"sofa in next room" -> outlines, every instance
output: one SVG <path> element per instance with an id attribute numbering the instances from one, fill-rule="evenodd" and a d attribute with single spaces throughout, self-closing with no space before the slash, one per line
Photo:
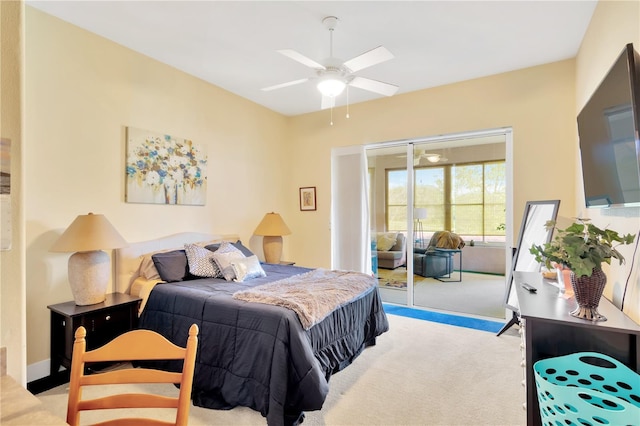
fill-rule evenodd
<path id="1" fill-rule="evenodd" d="M 383 232 L 377 233 L 376 240 L 376 250 L 378 261 L 378 267 L 386 269 L 394 269 L 398 267 L 406 265 L 406 236 L 402 233 L 398 233 Z"/>

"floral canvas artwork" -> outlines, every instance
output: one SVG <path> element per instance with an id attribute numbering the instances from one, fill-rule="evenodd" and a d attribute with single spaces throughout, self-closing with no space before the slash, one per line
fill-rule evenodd
<path id="1" fill-rule="evenodd" d="M 172 204 L 185 205 L 205 205 L 207 181 L 207 154 L 190 140 L 150 131 L 127 127 L 126 188 L 126 201 L 132 203 Z"/>

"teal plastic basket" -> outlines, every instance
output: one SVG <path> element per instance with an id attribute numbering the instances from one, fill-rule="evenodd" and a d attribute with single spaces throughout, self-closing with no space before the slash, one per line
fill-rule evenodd
<path id="1" fill-rule="evenodd" d="M 613 358 L 602 354 L 590 352 L 583 352 L 541 360 L 534 364 L 535 379 L 542 423 L 547 426 L 574 425 L 594 426 L 607 425 L 640 425 L 640 375 Z"/>

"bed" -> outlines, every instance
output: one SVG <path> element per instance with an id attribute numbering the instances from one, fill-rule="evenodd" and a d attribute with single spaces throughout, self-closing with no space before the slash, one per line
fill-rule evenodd
<path id="1" fill-rule="evenodd" d="M 388 330 L 388 323 L 377 288 L 375 278 L 347 271 L 329 271 L 285 265 L 259 264 L 263 273 L 241 282 L 229 281 L 223 278 L 199 278 L 166 282 L 148 274 L 150 258 L 154 253 L 156 261 L 166 253 L 174 253 L 187 245 L 196 245 L 212 250 L 232 245 L 242 251 L 246 259 L 236 262 L 249 263 L 252 253 L 233 235 L 214 235 L 198 233 L 183 233 L 131 245 L 115 251 L 116 291 L 142 296 L 139 326 L 157 331 L 179 346 L 185 344 L 189 326 L 195 322 L 201 329 L 192 396 L 194 405 L 214 409 L 228 409 L 238 406 L 246 406 L 258 411 L 265 417 L 269 425 L 298 425 L 304 418 L 304 412 L 321 409 L 328 392 L 330 376 L 349 366 L 367 346 L 374 345 L 377 337 Z M 329 294 L 335 294 L 334 307 L 316 311 L 308 307 Z M 304 293 L 313 300 L 295 304 L 293 293 Z M 169 370 L 178 368 L 167 361 L 159 367 Z M 165 267 L 159 262 L 158 270 Z"/>

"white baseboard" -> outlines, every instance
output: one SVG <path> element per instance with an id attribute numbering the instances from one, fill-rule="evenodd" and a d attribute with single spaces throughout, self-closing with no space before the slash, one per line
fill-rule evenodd
<path id="1" fill-rule="evenodd" d="M 27 383 L 46 377 L 50 375 L 50 358 L 45 360 L 41 361 L 27 366 Z"/>

